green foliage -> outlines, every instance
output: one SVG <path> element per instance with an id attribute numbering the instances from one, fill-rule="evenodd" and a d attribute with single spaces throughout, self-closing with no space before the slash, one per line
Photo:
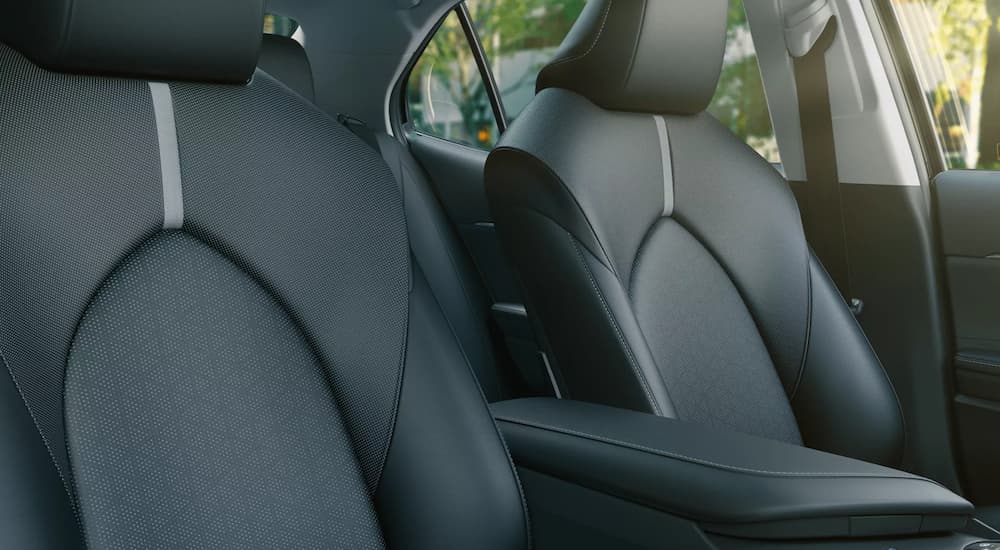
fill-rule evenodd
<path id="1" fill-rule="evenodd" d="M 408 85 L 409 103 L 411 107 L 411 115 L 418 129 L 437 135 L 448 135 L 447 129 L 442 123 L 436 121 L 432 113 L 424 111 L 431 89 L 442 90 L 432 95 L 442 95 L 451 98 L 451 103 L 459 110 L 463 124 L 461 134 L 451 138 L 470 144 L 476 144 L 480 129 L 489 129 L 494 122 L 486 92 L 463 30 L 456 15 L 450 13 L 422 54 L 412 72 Z"/>
<path id="2" fill-rule="evenodd" d="M 757 148 L 761 155 L 774 163 L 779 160 L 774 142 L 774 134 L 767 105 L 758 62 L 749 33 L 749 28 L 742 0 L 733 0 L 729 3 L 727 30 L 727 50 L 717 90 L 708 111 L 738 136 Z"/>
<path id="3" fill-rule="evenodd" d="M 485 148 L 491 147 L 497 135 L 494 117 L 478 70 L 457 17 L 450 14 L 430 43 L 412 73 L 408 91 L 412 119 L 419 130 Z M 512 57 L 520 52 L 550 52 L 562 41 L 586 4 L 586 0 L 468 0 L 467 5 L 487 55 L 497 73 L 499 60 Z M 727 61 L 723 67 L 719 88 L 709 111 L 773 163 L 779 160 L 763 87 L 742 0 L 732 0 L 729 7 Z M 428 92 L 434 96 L 435 104 L 449 103 L 461 113 L 461 123 L 436 121 L 428 111 Z M 543 61 L 537 62 L 511 81 L 503 81 L 501 95 L 531 85 Z"/>
<path id="4" fill-rule="evenodd" d="M 893 0 L 893 5 L 901 15 L 901 22 L 906 20 L 904 10 L 927 10 L 919 13 L 931 23 L 903 25 L 911 46 L 917 48 L 912 54 L 916 65 L 923 69 L 921 76 L 940 142 L 949 168 L 966 168 L 971 153 L 978 153 L 978 168 L 1000 168 L 996 147 L 1000 137 L 1000 58 L 1000 0 Z"/>
<path id="5" fill-rule="evenodd" d="M 435 96 L 447 96 L 461 114 L 461 127 L 456 136 L 454 127 L 451 139 L 487 148 L 491 146 L 496 137 L 495 122 L 480 74 L 457 16 L 450 14 L 429 44 L 412 72 L 408 90 L 412 118 L 419 129 L 443 136 L 447 130 L 442 123 L 433 122 L 428 113 L 423 112 L 427 90 L 431 88 L 443 91 Z M 554 47 L 560 43 L 576 19 L 585 4 L 585 0 L 468 0 L 467 4 L 488 58 L 493 61 L 520 51 Z M 533 78 L 537 68 L 528 71 L 525 78 Z M 515 82 L 507 86 L 518 86 L 524 82 Z"/>
<path id="6" fill-rule="evenodd" d="M 287 37 L 291 37 L 295 33 L 299 26 L 297 22 L 291 18 L 274 14 L 267 14 L 264 16 L 263 29 L 264 34 L 274 34 Z"/>

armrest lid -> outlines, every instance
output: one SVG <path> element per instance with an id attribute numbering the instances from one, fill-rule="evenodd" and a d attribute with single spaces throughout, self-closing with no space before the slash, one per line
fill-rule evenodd
<path id="1" fill-rule="evenodd" d="M 699 522 L 707 530 L 732 535 L 767 538 L 895 535 L 962 529 L 974 510 L 969 502 L 929 479 L 869 463 L 785 443 L 621 409 L 564 400 L 537 398 L 495 403 L 492 408 L 518 466 L 575 483 Z"/>

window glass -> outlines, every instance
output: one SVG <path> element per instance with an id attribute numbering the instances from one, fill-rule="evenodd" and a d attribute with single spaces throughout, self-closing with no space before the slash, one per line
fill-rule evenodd
<path id="1" fill-rule="evenodd" d="M 940 146 L 948 168 L 1000 169 L 1000 0 L 892 0 L 892 6 L 923 93 L 923 99 L 932 117 Z"/>
<path id="2" fill-rule="evenodd" d="M 299 24 L 291 18 L 275 14 L 265 14 L 263 24 L 263 33 L 279 35 L 292 38 L 304 45 L 304 34 Z"/>
<path id="3" fill-rule="evenodd" d="M 728 12 L 727 41 L 721 76 L 717 90 L 708 111 L 767 160 L 772 163 L 780 163 L 780 157 L 767 104 L 755 49 L 744 9 L 744 0 L 731 0 Z"/>
<path id="4" fill-rule="evenodd" d="M 536 78 L 541 69 L 553 56 L 586 4 L 586 0 L 467 0 L 467 4 L 492 70 L 509 123 L 514 120 L 534 96 Z"/>
<path id="5" fill-rule="evenodd" d="M 493 147 L 498 137 L 498 129 L 484 83 L 457 15 L 453 11 L 447 17 L 418 60 L 409 77 L 407 93 L 410 120 L 415 130 L 452 141 L 488 150 Z"/>

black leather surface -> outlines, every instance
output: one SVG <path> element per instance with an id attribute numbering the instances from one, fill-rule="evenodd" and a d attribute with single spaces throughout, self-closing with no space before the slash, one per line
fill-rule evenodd
<path id="1" fill-rule="evenodd" d="M 25 550 L 74 549 L 86 549 L 67 491 L 30 415 L 22 402 L 17 389 L 5 367 L 0 373 L 0 484 L 3 488 L 3 494 L 0 498 L 0 547 Z"/>
<path id="2" fill-rule="evenodd" d="M 490 301 L 479 275 L 458 237 L 452 228 L 422 169 L 402 144 L 390 136 L 379 133 L 377 137 L 382 154 L 402 187 L 410 245 L 416 262 L 422 271 L 450 328 L 455 335 L 468 362 L 472 365 L 477 379 L 488 400 L 493 401 L 500 399 L 508 392 L 506 381 L 500 374 L 493 348 L 494 344 L 488 329 Z"/>
<path id="3" fill-rule="evenodd" d="M 0 40 L 23 53 L 39 66 L 58 71 L 103 74 L 116 74 L 149 78 L 236 83 L 246 82 L 256 66 L 263 16 L 263 0 L 173 0 L 166 2 L 123 0 L 6 0 L 0 3 L 4 16 L 0 21 Z"/>
<path id="4" fill-rule="evenodd" d="M 291 38 L 279 35 L 269 34 L 263 34 L 258 61 L 258 67 L 302 96 L 311 101 L 315 100 L 313 77 L 311 66 L 307 54 L 301 44 Z"/>
<path id="5" fill-rule="evenodd" d="M 448 220 L 423 171 L 403 144 L 387 133 L 372 133 L 372 145 L 381 153 L 402 191 L 411 250 L 444 314 L 449 327 L 456 337 L 467 360 L 472 366 L 481 387 L 488 400 L 497 401 L 507 394 L 506 384 L 499 373 L 487 324 L 490 316 L 488 296 L 473 265 Z M 309 100 L 313 100 L 313 79 L 310 65 L 304 49 L 299 43 L 287 37 L 265 34 L 262 42 L 259 68 Z"/>
<path id="6" fill-rule="evenodd" d="M 979 170 L 950 170 L 935 176 L 934 183 L 944 252 L 948 255 L 981 258 L 1000 253 L 1000 219 L 996 214 L 1000 199 L 1000 172 Z"/>
<path id="7" fill-rule="evenodd" d="M 934 181 L 942 243 L 945 254 L 956 344 L 960 351 L 982 350 L 992 352 L 1000 351 L 1000 311 L 997 307 L 998 283 L 1000 272 L 1000 223 L 996 214 L 1000 204 L 1000 172 L 976 170 L 949 170 L 938 175 Z"/>
<path id="8" fill-rule="evenodd" d="M 814 536 L 829 536 L 852 517 L 915 515 L 924 517 L 923 525 L 918 519 L 917 530 L 938 530 L 940 525 L 961 526 L 974 510 L 971 504 L 931 480 L 903 472 L 797 446 L 725 431 L 708 430 L 693 424 L 591 404 L 540 398 L 496 403 L 492 407 L 518 466 L 572 482 L 700 522 L 711 530 L 753 532 L 753 524 L 825 518 L 838 520 L 816 523 Z"/>
<path id="9" fill-rule="evenodd" d="M 537 89 L 562 88 L 574 91 L 606 109 L 641 112 L 690 114 L 705 110 L 715 91 L 725 44 L 726 2 L 722 0 L 688 0 L 664 2 L 657 0 L 597 0 L 589 3 L 551 62 L 540 73 L 537 80 Z M 683 72 L 684 78 L 673 77 Z"/>
<path id="10" fill-rule="evenodd" d="M 845 308 L 840 294 L 818 261 L 813 257 L 810 262 L 811 292 L 811 314 L 809 346 L 798 388 L 792 402 L 805 443 L 809 447 L 890 466 L 899 466 L 904 448 L 903 416 L 891 382 L 882 368 L 853 315 Z"/>
<path id="11" fill-rule="evenodd" d="M 4 518 L 3 547 L 73 547 L 85 538 L 88 547 L 380 547 L 384 538 L 399 547 L 527 549 L 527 522 L 515 474 L 465 358 L 411 265 L 402 194 L 382 159 L 344 127 L 262 71 L 245 86 L 169 83 L 177 132 L 185 221 L 177 239 L 208 244 L 208 257 L 184 244 L 160 254 L 146 249 L 163 243 L 164 193 L 151 92 L 147 81 L 64 74 L 40 69 L 6 46 L 0 47 L 0 72 L 0 263 L 3 267 L 1 354 L 22 387 L 1 387 L 0 474 L 16 512 Z M 72 517 L 74 502 L 89 529 L 81 530 Z M 63 376 L 67 363 L 71 370 L 65 407 Z"/>
<path id="12" fill-rule="evenodd" d="M 394 436 L 376 500 L 387 542 L 392 548 L 505 550 L 527 548 L 529 539 L 526 515 L 513 466 L 474 379 L 421 272 L 415 271 L 406 365 Z"/>

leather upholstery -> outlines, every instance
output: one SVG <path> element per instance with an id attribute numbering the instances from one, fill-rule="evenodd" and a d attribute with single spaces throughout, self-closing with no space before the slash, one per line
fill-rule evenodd
<path id="1" fill-rule="evenodd" d="M 246 82 L 254 72 L 260 42 L 264 0 L 173 0 L 169 2 L 125 0 L 6 0 L 0 3 L 5 16 L 0 19 L 0 36 L 3 42 L 15 48 L 39 66 L 52 70 L 77 73 L 112 74 L 159 79 L 241 83 Z"/>
<path id="2" fill-rule="evenodd" d="M 378 149 L 401 187 L 408 225 L 410 245 L 416 263 L 422 271 L 450 329 L 454 334 L 465 357 L 472 367 L 483 393 L 490 402 L 502 399 L 511 394 L 506 380 L 501 374 L 493 347 L 494 343 L 488 328 L 490 302 L 480 277 L 448 220 L 423 170 L 404 145 L 384 132 L 372 132 L 372 146 Z M 297 41 L 277 35 L 264 35 L 258 67 L 312 101 L 312 74 L 305 50 Z"/>
<path id="3" fill-rule="evenodd" d="M 553 59 L 540 73 L 537 80 L 537 89 L 560 88 L 574 91 L 606 109 L 626 111 L 691 114 L 704 110 L 711 101 L 720 70 L 725 43 L 726 2 L 689 0 L 664 2 L 621 0 L 597 0 L 589 2 Z M 675 78 L 683 72 L 684 78 Z"/>
<path id="4" fill-rule="evenodd" d="M 489 329 L 491 300 L 463 244 L 450 224 L 422 168 L 402 143 L 385 133 L 377 133 L 376 137 L 382 154 L 401 186 L 409 231 L 409 238 L 414 260 L 422 271 L 450 329 L 454 334 L 464 356 L 472 367 L 480 386 L 488 401 L 493 402 L 511 396 L 510 383 L 494 350 L 495 340 Z"/>
<path id="5" fill-rule="evenodd" d="M 650 16 L 649 9 L 701 10 L 690 25 L 708 35 L 697 38 L 712 48 L 689 48 L 684 66 L 665 65 L 659 85 L 663 104 L 651 105 L 636 101 L 607 101 L 609 96 L 579 83 L 595 68 L 585 63 L 572 67 L 572 76 L 540 80 L 542 90 L 502 138 L 486 164 L 486 185 L 500 235 L 521 282 L 529 312 L 540 323 L 543 340 L 571 398 L 625 407 L 808 446 L 887 465 L 897 465 L 903 450 L 902 418 L 893 389 L 870 345 L 805 242 L 796 202 L 784 179 L 762 158 L 701 109 L 708 103 L 717 73 L 707 82 L 701 68 L 713 54 L 721 61 L 726 2 L 594 2 L 568 40 L 571 49 L 581 33 L 597 36 L 593 19 L 606 10 L 610 32 L 612 23 L 668 36 L 679 23 Z M 639 40 L 636 50 L 598 50 L 607 65 L 630 66 L 660 45 Z M 692 96 L 692 80 L 705 89 Z"/>
<path id="6" fill-rule="evenodd" d="M 313 76 L 311 66 L 305 50 L 299 43 L 291 38 L 279 35 L 269 34 L 263 34 L 258 61 L 258 67 L 310 101 L 315 101 Z"/>
<path id="7" fill-rule="evenodd" d="M 5 42 L 21 37 L 5 28 L 0 36 L 0 336 L 0 410 L 0 479 L 5 481 L 0 548 L 353 547 L 527 549 L 527 519 L 515 471 L 465 358 L 411 256 L 402 194 L 384 160 L 343 126 L 261 70 L 241 86 L 171 81 L 167 85 L 176 133 L 184 213 L 181 229 L 164 230 L 164 173 L 156 103 L 148 81 L 53 72 L 37 66 Z M 229 15 L 219 36 L 259 35 L 261 19 Z M 173 58 L 170 75 L 190 80 L 204 68 L 197 59 Z M 149 74 L 161 55 L 142 50 L 130 74 Z M 131 24 L 147 28 L 152 21 L 136 14 Z M 198 42 L 211 57 L 212 40 Z M 69 72 L 95 70 L 74 64 Z"/>
<path id="8" fill-rule="evenodd" d="M 939 484 L 920 476 L 814 450 L 722 430 L 709 430 L 692 424 L 609 407 L 566 400 L 535 398 L 498 403 L 491 406 L 519 468 L 566 480 L 698 522 L 708 531 L 758 538 L 805 538 L 859 536 L 848 519 L 863 517 L 876 524 L 888 517 L 911 515 L 923 519 L 901 525 L 891 521 L 872 526 L 866 534 L 900 535 L 962 529 L 974 511 L 970 503 Z"/>

